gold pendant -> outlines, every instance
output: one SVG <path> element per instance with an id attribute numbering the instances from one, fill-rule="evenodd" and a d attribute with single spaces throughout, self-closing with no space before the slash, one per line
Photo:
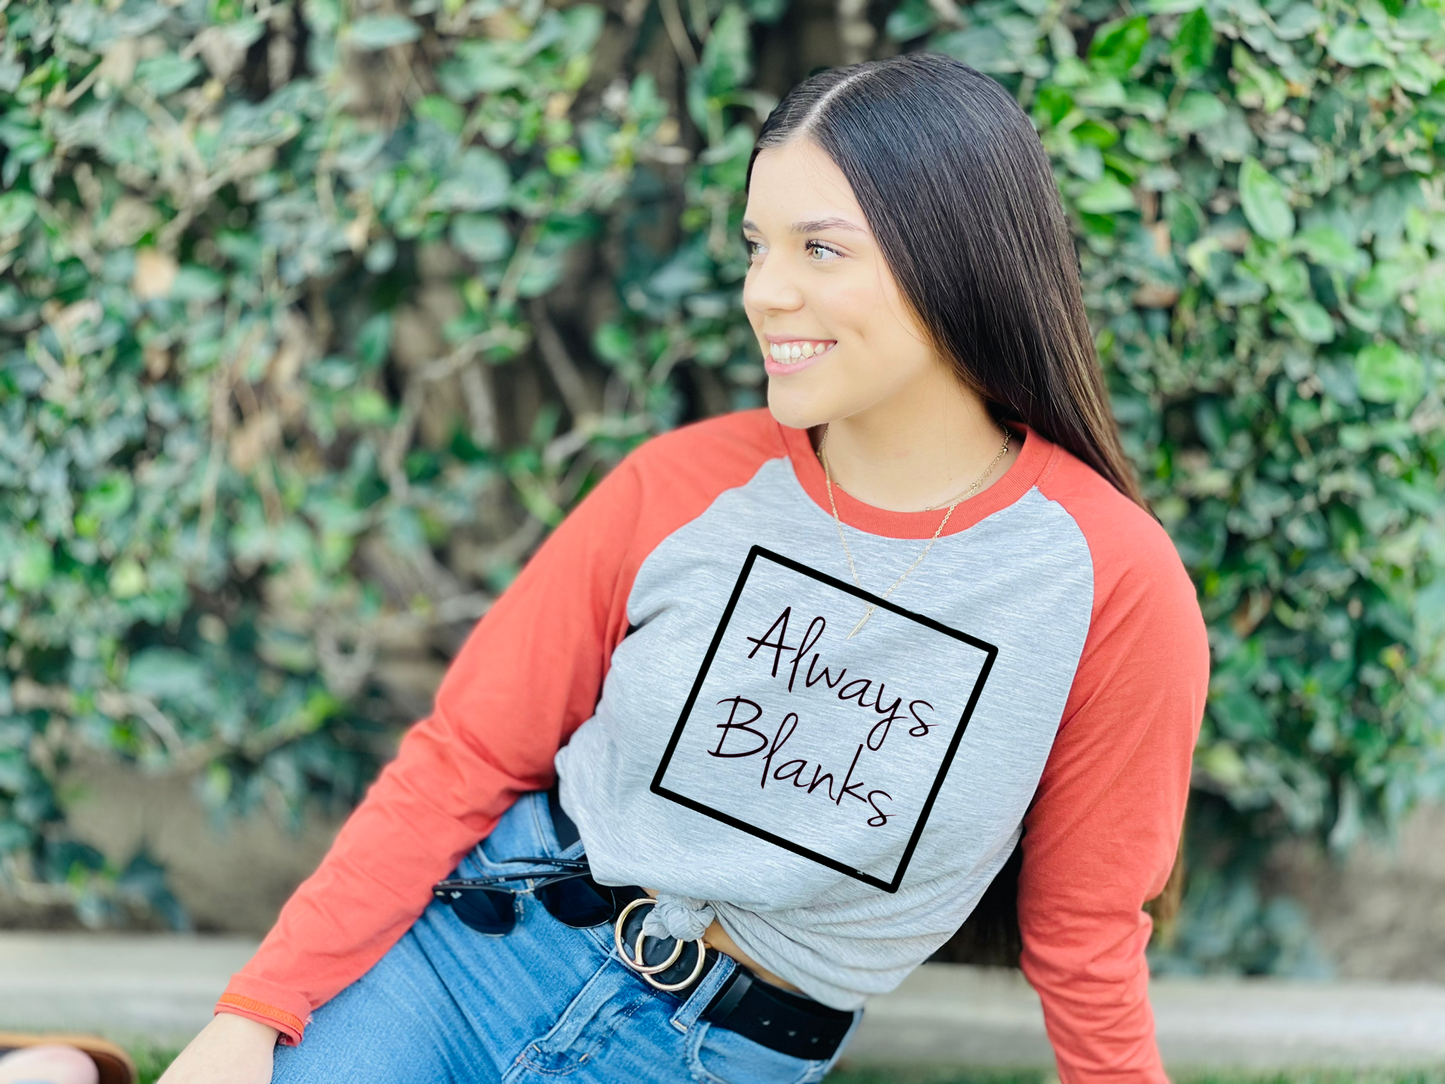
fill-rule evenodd
<path id="1" fill-rule="evenodd" d="M 870 604 L 861 619 L 852 629 L 845 639 L 850 639 L 858 633 L 871 617 L 875 607 Z"/>

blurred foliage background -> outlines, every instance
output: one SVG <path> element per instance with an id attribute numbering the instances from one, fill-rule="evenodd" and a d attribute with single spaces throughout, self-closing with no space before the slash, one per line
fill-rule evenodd
<path id="1" fill-rule="evenodd" d="M 185 924 L 153 861 L 117 868 L 67 836 L 62 774 L 77 756 L 121 757 L 141 773 L 194 773 L 212 808 L 297 815 L 311 801 L 353 803 L 405 724 L 424 713 L 445 661 L 549 528 L 632 445 L 687 419 L 762 403 L 764 375 L 740 308 L 742 178 L 756 127 L 785 90 L 816 68 L 922 48 L 952 54 L 1004 83 L 1036 121 L 1076 227 L 1084 288 L 1128 449 L 1200 590 L 1215 666 L 1190 825 L 1192 874 L 1183 917 L 1155 953 L 1158 969 L 1298 972 L 1320 967 L 1289 901 L 1263 899 L 1253 875 L 1272 840 L 1306 834 L 1341 852 L 1445 787 L 1445 170 L 1445 27 L 1442 0 L 606 0 L 0 0 L 0 874 L 5 892 L 74 903 L 93 925 L 152 909 Z"/>

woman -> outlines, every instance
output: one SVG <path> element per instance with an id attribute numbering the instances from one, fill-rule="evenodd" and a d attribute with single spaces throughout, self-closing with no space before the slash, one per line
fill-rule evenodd
<path id="1" fill-rule="evenodd" d="M 865 997 L 890 990 L 955 932 L 1023 836 L 1018 901 L 1025 972 L 1040 993 L 1063 1080 L 1163 1081 L 1147 998 L 1145 902 L 1163 888 L 1175 855 L 1207 679 L 1207 642 L 1192 588 L 1166 534 L 1147 513 L 1120 448 L 1081 303 L 1075 254 L 1046 157 L 1025 115 L 998 85 L 953 60 L 918 54 L 826 72 L 794 89 L 764 124 L 750 168 L 744 239 L 752 256 L 743 299 L 769 374 L 769 409 L 716 418 L 655 439 L 625 459 L 561 526 L 473 633 L 443 682 L 432 717 L 418 725 L 218 1006 L 219 1013 L 163 1078 L 164 1084 L 485 1080 L 802 1082 L 822 1079 L 856 1026 Z"/>

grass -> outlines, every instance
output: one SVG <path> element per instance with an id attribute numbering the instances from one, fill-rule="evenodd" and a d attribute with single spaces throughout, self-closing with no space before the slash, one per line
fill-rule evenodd
<path id="1" fill-rule="evenodd" d="M 131 1052 L 139 1071 L 139 1084 L 155 1084 L 161 1074 L 178 1054 L 179 1050 L 156 1048 L 132 1048 Z"/>

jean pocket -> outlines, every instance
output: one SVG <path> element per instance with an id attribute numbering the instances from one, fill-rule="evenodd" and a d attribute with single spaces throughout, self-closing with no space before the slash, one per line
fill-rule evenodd
<path id="1" fill-rule="evenodd" d="M 502 816 L 489 834 L 477 843 L 468 856 L 483 875 L 519 871 L 519 877 L 526 877 L 531 864 L 514 860 L 521 856 L 545 856 L 551 850 L 543 839 L 537 823 L 537 802 L 545 803 L 545 795 L 537 792 L 522 794 Z"/>
<path id="2" fill-rule="evenodd" d="M 708 1084 L 809 1084 L 821 1080 L 828 1065 L 827 1061 L 805 1059 L 783 1054 L 726 1028 L 699 1021 L 695 1036 L 688 1048 L 689 1066 L 695 1078 Z"/>
<path id="3" fill-rule="evenodd" d="M 524 867 L 502 861 L 507 856 L 498 845 L 498 841 L 492 836 L 482 838 L 463 858 L 458 867 L 458 875 L 465 877 L 478 877 L 491 876 L 516 869 L 520 871 Z"/>

